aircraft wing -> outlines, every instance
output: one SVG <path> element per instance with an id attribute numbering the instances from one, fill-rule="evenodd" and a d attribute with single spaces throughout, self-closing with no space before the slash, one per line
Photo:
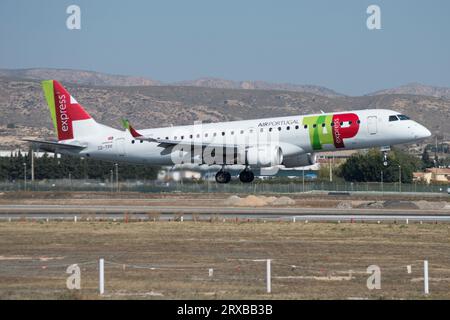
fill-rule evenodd
<path id="1" fill-rule="evenodd" d="M 23 141 L 26 141 L 32 143 L 33 147 L 37 149 L 49 152 L 54 152 L 56 153 L 60 151 L 80 151 L 86 148 L 86 146 L 71 144 L 63 143 L 55 141 L 31 140 L 33 139 L 23 139 Z"/>
<path id="2" fill-rule="evenodd" d="M 229 145 L 225 144 L 219 144 L 209 143 L 205 141 L 185 141 L 183 140 L 159 139 L 142 135 L 131 126 L 128 120 L 122 118 L 122 124 L 125 129 L 128 130 L 135 140 L 139 140 L 153 142 L 160 144 L 162 146 L 166 146 L 168 147 L 177 145 L 180 146 L 187 146 L 185 147 L 196 146 L 214 148 L 224 148 L 222 147 L 231 148 L 236 148 L 240 145 L 232 144 Z"/>

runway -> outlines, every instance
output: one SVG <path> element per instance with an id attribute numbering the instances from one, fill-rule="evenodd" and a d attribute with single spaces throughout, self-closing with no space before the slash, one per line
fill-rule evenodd
<path id="1" fill-rule="evenodd" d="M 64 220 L 87 219 L 93 220 L 106 219 L 119 221 L 126 219 L 130 216 L 132 219 L 145 220 L 152 219 L 157 216 L 159 220 L 171 220 L 178 219 L 182 216 L 185 221 L 197 219 L 205 220 L 216 219 L 261 220 L 271 221 L 275 220 L 284 221 L 332 221 L 336 222 L 379 221 L 415 221 L 450 222 L 450 210 L 422 210 L 400 209 L 349 209 L 327 208 L 298 208 L 286 207 L 282 208 L 266 207 L 202 207 L 158 206 L 132 206 L 110 205 L 0 205 L 0 220 L 34 219 L 41 220 Z"/>

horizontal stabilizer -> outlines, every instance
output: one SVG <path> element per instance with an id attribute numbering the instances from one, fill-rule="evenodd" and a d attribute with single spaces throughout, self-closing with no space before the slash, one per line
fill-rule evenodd
<path id="1" fill-rule="evenodd" d="M 38 149 L 44 151 L 57 153 L 57 152 L 62 150 L 71 151 L 80 151 L 86 148 L 86 146 L 79 145 L 73 144 L 62 143 L 55 141 L 45 141 L 39 140 L 23 139 L 23 141 L 26 141 L 32 143 L 33 147 L 33 149 Z"/>
<path id="2" fill-rule="evenodd" d="M 136 138 L 142 137 L 142 135 L 135 130 L 131 125 L 127 119 L 122 119 L 122 124 L 125 129 L 128 130 L 133 137 Z"/>

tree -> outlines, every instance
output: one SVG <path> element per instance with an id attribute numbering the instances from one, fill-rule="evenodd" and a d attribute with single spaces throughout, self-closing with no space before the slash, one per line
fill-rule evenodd
<path id="1" fill-rule="evenodd" d="M 381 172 L 383 172 L 383 182 L 398 182 L 400 172 L 401 170 L 401 179 L 402 183 L 411 183 L 413 174 L 412 173 L 421 167 L 420 160 L 406 153 L 396 149 L 391 151 L 388 157 L 388 165 L 387 167 L 383 165 L 383 156 L 379 150 L 375 149 L 371 149 L 367 154 L 357 154 L 350 157 L 342 166 L 340 173 L 345 180 L 357 182 L 374 182 L 381 181 Z"/>
<path id="2" fill-rule="evenodd" d="M 70 156 L 50 157 L 45 153 L 43 156 L 35 159 L 35 177 L 37 180 L 48 179 L 59 179 L 68 178 L 70 174 L 73 179 L 93 179 L 110 180 L 110 170 L 114 170 L 114 163 L 110 162 L 88 159 L 82 159 Z M 9 157 L 0 157 L 0 180 L 4 180 L 13 181 L 23 179 L 24 170 L 23 163 L 26 163 L 28 168 L 30 168 L 30 156 L 23 156 L 20 152 L 17 154 L 13 154 Z M 124 164 L 120 164 L 119 170 L 120 174 L 119 176 L 120 180 L 133 179 L 155 179 L 159 168 L 151 166 Z M 30 175 L 29 170 L 26 175 Z"/>
<path id="3" fill-rule="evenodd" d="M 423 169 L 428 168 L 430 168 L 434 166 L 434 164 L 432 160 L 431 160 L 427 149 L 425 147 L 424 150 L 422 154 L 421 161 L 422 159 L 422 167 Z"/>

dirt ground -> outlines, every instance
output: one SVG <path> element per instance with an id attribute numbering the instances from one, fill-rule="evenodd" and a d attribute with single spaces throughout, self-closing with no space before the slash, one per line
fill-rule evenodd
<path id="1" fill-rule="evenodd" d="M 191 207 L 214 206 L 263 207 L 261 206 L 277 207 L 322 208 L 370 208 L 405 209 L 416 210 L 441 209 L 450 210 L 450 198 L 445 194 L 438 196 L 402 194 L 369 195 L 365 194 L 339 195 L 330 195 L 319 193 L 296 193 L 276 196 L 270 195 L 247 195 L 239 197 L 235 194 L 219 193 L 151 193 L 125 192 L 120 193 L 100 192 L 5 192 L 0 194 L 0 205 L 16 204 L 27 205 L 43 205 L 47 204 L 58 205 L 84 205 L 88 203 L 92 205 L 169 206 Z"/>
<path id="2" fill-rule="evenodd" d="M 139 222 L 127 223 L 105 222 L 28 222 L 0 222 L 0 299 L 299 299 L 450 299 L 450 224 L 396 224 L 259 222 Z M 67 266 L 77 263 L 81 270 L 81 290 L 66 289 Z M 369 265 L 378 265 L 381 269 L 381 289 L 369 290 L 366 285 L 369 276 L 366 272 Z M 98 258 L 105 258 L 105 296 L 98 295 Z M 430 296 L 423 295 L 423 259 L 429 260 L 430 284 Z M 262 259 L 272 259 L 272 294 L 266 293 L 266 262 Z M 411 265 L 411 273 L 407 273 L 407 265 Z"/>

